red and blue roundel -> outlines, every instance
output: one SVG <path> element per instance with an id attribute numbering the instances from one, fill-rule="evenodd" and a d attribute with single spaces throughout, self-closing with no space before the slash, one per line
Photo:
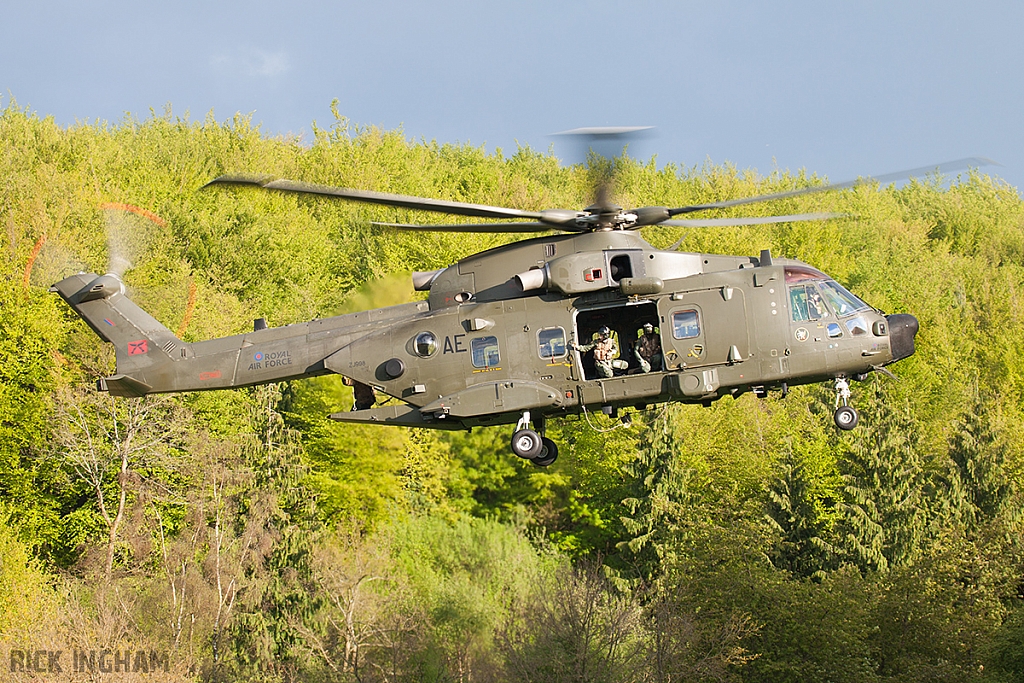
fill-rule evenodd
<path id="1" fill-rule="evenodd" d="M 253 355 L 254 361 L 262 361 L 265 355 L 261 352 L 258 352 Z"/>

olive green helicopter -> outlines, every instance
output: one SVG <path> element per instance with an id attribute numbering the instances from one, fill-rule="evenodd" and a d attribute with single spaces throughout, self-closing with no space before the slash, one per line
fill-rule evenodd
<path id="1" fill-rule="evenodd" d="M 544 434 L 547 419 L 602 411 L 615 418 L 619 409 L 676 401 L 709 405 L 718 398 L 752 392 L 758 397 L 807 383 L 831 381 L 835 391 L 834 423 L 843 430 L 855 428 L 859 416 L 850 403 L 850 384 L 913 354 L 919 321 L 908 313 L 883 314 L 814 266 L 761 251 L 757 256 L 715 255 L 654 248 L 639 235 L 644 226 L 735 226 L 828 219 L 838 214 L 814 213 L 742 218 L 675 218 L 693 214 L 988 164 L 988 159 L 970 158 L 878 177 L 682 207 L 648 206 L 626 210 L 611 202 L 609 184 L 599 186 L 594 203 L 582 210 L 550 209 L 534 211 L 335 187 L 266 177 L 225 175 L 207 185 L 232 185 L 500 221 L 442 225 L 376 224 L 401 229 L 542 234 L 466 257 L 444 269 L 412 274 L 415 290 L 427 292 L 426 300 L 278 327 L 255 319 L 252 332 L 200 342 L 185 342 L 126 297 L 124 284 L 117 274 L 79 273 L 51 286 L 116 353 L 116 374 L 98 380 L 98 389 L 119 396 L 235 388 L 336 373 L 354 388 L 354 409 L 330 415 L 340 422 L 467 430 L 477 426 L 514 424 L 510 450 L 542 468 L 555 462 L 559 447 Z M 394 399 L 377 405 L 378 393 Z"/>

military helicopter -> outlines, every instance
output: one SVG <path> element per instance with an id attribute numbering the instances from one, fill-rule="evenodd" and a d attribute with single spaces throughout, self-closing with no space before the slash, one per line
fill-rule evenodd
<path id="1" fill-rule="evenodd" d="M 849 380 L 861 380 L 914 353 L 918 319 L 906 313 L 884 315 L 812 265 L 762 252 L 757 256 L 716 255 L 655 249 L 638 234 L 644 226 L 725 226 L 828 219 L 836 214 L 818 213 L 748 218 L 677 219 L 683 215 L 834 190 L 987 164 L 987 159 L 971 158 L 879 177 L 683 207 L 648 206 L 625 211 L 611 201 L 607 184 L 598 190 L 596 202 L 582 210 L 549 209 L 533 211 L 335 187 L 264 177 L 222 175 L 207 185 L 234 185 L 471 217 L 505 220 L 497 223 L 435 225 L 381 224 L 399 228 L 456 231 L 546 233 L 469 256 L 444 269 L 412 274 L 415 290 L 428 292 L 427 300 L 274 328 L 257 318 L 251 332 L 202 342 L 184 342 L 128 298 L 118 275 L 76 274 L 51 286 L 103 340 L 116 346 L 116 374 L 98 380 L 98 389 L 119 396 L 234 388 L 335 373 L 354 386 L 355 409 L 330 415 L 340 422 L 461 430 L 479 426 L 514 424 L 510 450 L 540 467 L 556 460 L 558 445 L 544 434 L 548 418 L 601 411 L 614 417 L 619 409 L 675 401 L 708 405 L 719 398 L 752 392 L 759 397 L 797 385 L 830 380 L 836 392 L 835 425 L 844 430 L 855 428 L 859 416 L 850 403 Z M 398 400 L 375 407 L 376 391 Z"/>

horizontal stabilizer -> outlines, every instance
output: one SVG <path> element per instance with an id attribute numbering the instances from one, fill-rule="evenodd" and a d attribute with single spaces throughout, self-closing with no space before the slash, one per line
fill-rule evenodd
<path id="1" fill-rule="evenodd" d="M 97 379 L 97 387 L 98 391 L 108 391 L 112 396 L 127 397 L 141 397 L 152 391 L 152 387 L 149 385 L 126 375 L 121 374 L 109 377 Z"/>

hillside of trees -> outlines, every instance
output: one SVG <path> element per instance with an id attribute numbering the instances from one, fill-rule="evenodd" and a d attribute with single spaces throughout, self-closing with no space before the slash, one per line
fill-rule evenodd
<path id="1" fill-rule="evenodd" d="M 975 172 L 738 207 L 746 214 L 827 211 L 846 215 L 836 220 L 738 228 L 644 228 L 644 238 L 661 249 L 681 239 L 683 251 L 755 255 L 762 249 L 816 265 L 882 311 L 914 313 L 921 322 L 916 355 L 852 387 L 862 424 L 849 433 L 833 427 L 831 386 L 796 388 L 786 397 L 723 399 L 710 406 L 657 406 L 634 414 L 631 428 L 602 415 L 560 420 L 548 428 L 563 450 L 555 466 L 538 469 L 508 453 L 509 427 L 454 433 L 336 424 L 326 414 L 350 408 L 352 391 L 333 376 L 238 390 L 120 400 L 95 391 L 95 379 L 113 372 L 113 354 L 48 287 L 68 274 L 122 264 L 132 299 L 189 342 L 244 332 L 261 316 L 274 326 L 414 299 L 408 271 L 437 269 L 514 236 L 386 232 L 370 221 L 428 221 L 414 212 L 234 188 L 199 188 L 223 173 L 254 173 L 366 189 L 532 209 L 587 206 L 597 172 L 524 147 L 513 152 L 408 140 L 402 132 L 356 127 L 339 115 L 307 139 L 269 138 L 246 119 L 193 121 L 168 115 L 63 128 L 12 103 L 0 111 L 0 218 L 4 226 L 0 308 L 0 667 L 13 680 L 86 680 L 71 667 L 73 650 L 167 653 L 167 667 L 116 674 L 119 681 L 399 682 L 954 681 L 1024 682 L 1024 215 L 1024 204 L 1014 187 Z M 616 159 L 618 204 L 677 206 L 771 192 L 824 182 L 814 175 L 639 161 Z M 10 672 L 16 652 L 61 651 L 63 672 Z"/>

